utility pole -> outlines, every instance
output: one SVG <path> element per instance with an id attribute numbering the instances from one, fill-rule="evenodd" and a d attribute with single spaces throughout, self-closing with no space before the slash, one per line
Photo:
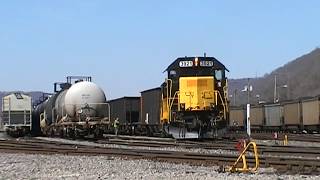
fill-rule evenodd
<path id="1" fill-rule="evenodd" d="M 250 116 L 250 90 L 251 92 L 253 88 L 252 87 L 250 84 L 250 78 L 248 78 L 247 87 L 247 133 L 249 138 L 251 138 L 251 131 Z"/>
<path id="2" fill-rule="evenodd" d="M 234 106 L 238 105 L 236 104 L 237 102 L 236 97 L 237 99 L 237 88 L 236 90 L 235 88 L 233 97 L 234 103 L 233 101 Z"/>
<path id="3" fill-rule="evenodd" d="M 278 102 L 277 101 L 277 77 L 275 74 L 274 79 L 274 103 Z"/>
<path id="4" fill-rule="evenodd" d="M 276 103 L 280 101 L 280 94 L 281 90 L 280 92 L 281 89 L 277 89 L 280 88 L 286 88 L 286 99 L 288 99 L 288 84 L 279 85 L 279 87 L 278 87 L 278 83 L 277 74 L 275 74 L 274 79 L 274 103 Z M 289 80 L 288 81 L 288 76 L 287 79 L 287 84 Z M 279 82 L 281 82 L 280 80 Z"/>
<path id="5" fill-rule="evenodd" d="M 250 93 L 253 89 L 252 85 L 250 85 L 250 78 L 248 78 L 248 80 L 247 84 L 243 90 L 242 91 L 242 92 L 246 92 L 247 94 L 247 120 L 246 118 L 247 126 L 247 133 L 249 138 L 251 138 L 251 134 L 250 119 Z"/>
<path id="6" fill-rule="evenodd" d="M 247 85 L 247 89 L 248 87 L 247 92 L 247 104 L 250 104 L 250 78 L 248 78 Z"/>

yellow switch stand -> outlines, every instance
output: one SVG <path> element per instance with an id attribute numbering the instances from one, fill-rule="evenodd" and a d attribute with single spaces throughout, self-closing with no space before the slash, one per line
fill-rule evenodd
<path id="1" fill-rule="evenodd" d="M 237 160 L 228 170 L 230 172 L 248 172 L 255 173 L 259 167 L 259 159 L 257 146 L 255 142 L 250 142 L 248 145 L 244 144 L 244 148 L 245 147 L 241 154 L 239 156 Z M 250 146 L 254 147 L 253 148 L 253 150 L 255 161 L 255 167 L 253 168 L 249 168 L 248 165 L 246 158 L 246 154 L 248 151 Z M 237 166 L 239 163 L 242 158 L 243 167 L 241 168 L 237 168 Z"/>

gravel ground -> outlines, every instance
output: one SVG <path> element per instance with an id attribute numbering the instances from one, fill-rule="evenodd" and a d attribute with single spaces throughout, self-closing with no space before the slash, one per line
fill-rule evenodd
<path id="1" fill-rule="evenodd" d="M 240 174 L 220 173 L 216 172 L 217 167 L 210 167 L 194 166 L 147 161 L 148 160 L 124 160 L 117 158 L 102 156 L 93 156 L 89 157 L 85 156 L 46 155 L 33 155 L 0 153 L 0 179 L 87 179 L 155 179 L 181 179 L 185 180 L 198 179 L 255 179 L 259 180 L 288 179 L 320 179 L 320 176 L 290 175 L 275 175 L 272 169 L 262 169 L 256 174 Z"/>

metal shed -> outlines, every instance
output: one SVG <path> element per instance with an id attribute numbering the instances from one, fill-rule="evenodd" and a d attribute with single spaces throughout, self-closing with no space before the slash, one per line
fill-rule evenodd
<path id="1" fill-rule="evenodd" d="M 160 114 L 161 92 L 161 88 L 153 88 L 155 89 L 151 89 L 144 91 L 141 92 L 141 123 L 145 124 L 156 125 L 160 123 Z"/>
<path id="2" fill-rule="evenodd" d="M 122 124 L 129 123 L 135 123 L 139 122 L 140 116 L 140 97 L 123 97 L 121 98 L 120 98 L 108 101 L 108 102 L 110 105 L 110 113 L 111 121 L 114 121 L 115 118 L 119 118 L 119 122 Z"/>

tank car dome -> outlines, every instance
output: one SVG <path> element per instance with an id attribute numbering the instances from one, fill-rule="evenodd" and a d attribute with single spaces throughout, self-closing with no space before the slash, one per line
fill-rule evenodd
<path id="1" fill-rule="evenodd" d="M 97 110 L 100 106 L 96 104 L 102 103 L 106 103 L 106 99 L 105 94 L 101 88 L 94 83 L 85 81 L 83 81 L 72 85 L 68 90 L 65 95 L 65 106 L 66 112 L 69 116 L 74 117 L 78 111 L 79 111 L 86 106 L 90 106 L 90 109 Z M 96 115 L 91 113 L 90 116 L 93 116 Z"/>

